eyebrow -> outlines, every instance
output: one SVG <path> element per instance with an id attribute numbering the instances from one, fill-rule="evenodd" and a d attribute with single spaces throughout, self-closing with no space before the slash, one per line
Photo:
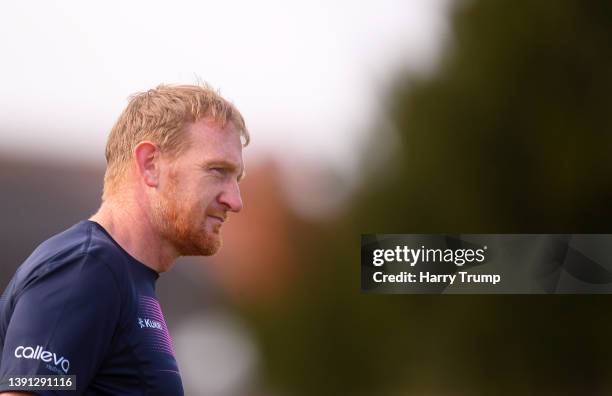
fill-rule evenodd
<path id="1" fill-rule="evenodd" d="M 237 172 L 238 167 L 233 163 L 229 162 L 225 160 L 213 160 L 203 163 L 204 168 L 205 167 L 218 166 L 226 168 L 230 170 L 230 172 Z M 244 168 L 243 168 L 237 178 L 238 182 L 242 181 L 246 176 L 246 172 Z"/>

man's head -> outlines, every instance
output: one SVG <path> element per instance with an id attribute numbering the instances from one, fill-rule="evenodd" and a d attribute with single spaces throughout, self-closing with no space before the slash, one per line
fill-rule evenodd
<path id="1" fill-rule="evenodd" d="M 249 136 L 242 117 L 235 107 L 207 86 L 162 86 L 133 96 L 112 130 L 106 147 L 107 169 L 104 182 L 103 202 L 117 197 L 121 199 L 125 191 L 137 192 L 139 206 L 144 210 L 155 232 L 174 247 L 179 255 L 213 255 L 220 246 L 219 230 L 229 211 L 238 212 L 242 207 L 238 182 L 244 172 L 242 157 L 242 146 L 248 144 Z"/>

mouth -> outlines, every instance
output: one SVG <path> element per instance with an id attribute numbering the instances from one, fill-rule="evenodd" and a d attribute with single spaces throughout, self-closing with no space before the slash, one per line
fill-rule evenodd
<path id="1" fill-rule="evenodd" d="M 209 215 L 210 218 L 217 220 L 221 223 L 223 223 L 225 221 L 225 217 L 212 215 Z"/>

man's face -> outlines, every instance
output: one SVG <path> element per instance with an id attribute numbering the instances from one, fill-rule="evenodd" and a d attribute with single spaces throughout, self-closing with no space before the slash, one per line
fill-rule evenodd
<path id="1" fill-rule="evenodd" d="M 159 194 L 153 202 L 152 213 L 153 223 L 163 239 L 171 243 L 180 255 L 211 255 L 217 252 L 221 244 L 220 228 L 227 217 L 229 211 L 238 212 L 243 208 L 238 183 L 243 174 L 242 145 L 239 132 L 229 123 L 223 128 L 210 120 L 205 119 L 187 125 L 187 137 L 190 146 L 174 160 L 163 160 L 159 186 Z"/>

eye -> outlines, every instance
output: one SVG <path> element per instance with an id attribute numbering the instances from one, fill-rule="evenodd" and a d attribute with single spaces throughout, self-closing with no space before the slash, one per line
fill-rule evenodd
<path id="1" fill-rule="evenodd" d="M 225 176 L 227 172 L 227 171 L 225 168 L 221 167 L 212 167 L 208 169 L 210 170 L 210 171 L 220 176 Z"/>

